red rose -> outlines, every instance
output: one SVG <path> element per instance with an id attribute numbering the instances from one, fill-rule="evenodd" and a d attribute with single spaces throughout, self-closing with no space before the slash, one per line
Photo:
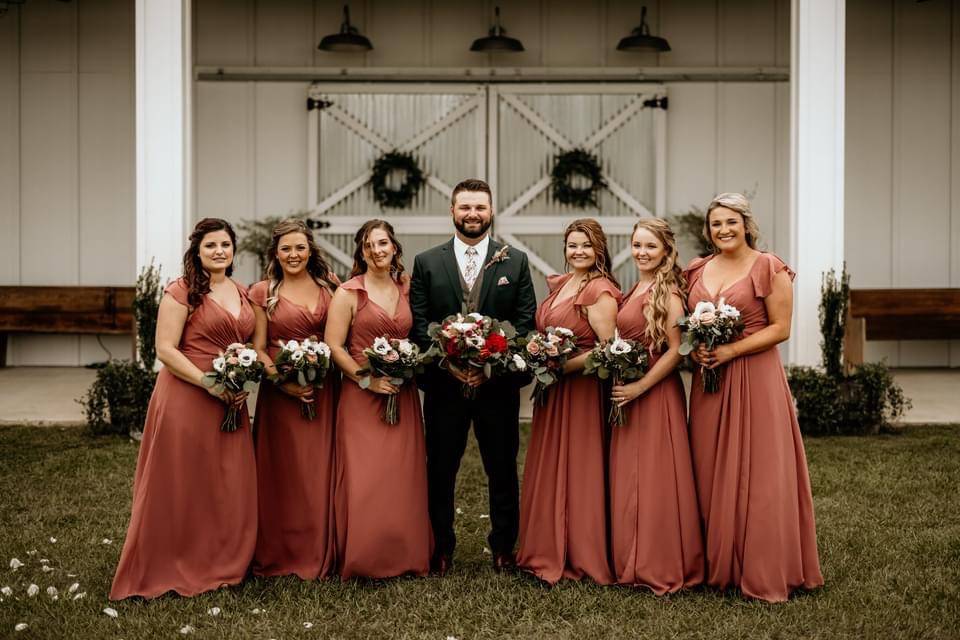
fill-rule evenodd
<path id="1" fill-rule="evenodd" d="M 459 356 L 459 351 L 455 340 L 449 340 L 446 345 L 445 349 L 448 356 Z"/>
<path id="2" fill-rule="evenodd" d="M 487 337 L 484 347 L 492 353 L 500 353 L 506 351 L 509 346 L 505 337 L 496 333 L 493 333 Z"/>

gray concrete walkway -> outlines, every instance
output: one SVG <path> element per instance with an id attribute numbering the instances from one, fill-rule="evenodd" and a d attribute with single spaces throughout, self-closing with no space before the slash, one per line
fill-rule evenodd
<path id="1" fill-rule="evenodd" d="M 91 369 L 66 367 L 14 367 L 0 369 L 0 426 L 25 424 L 40 425 L 81 425 L 84 421 L 82 406 L 75 400 L 82 397 L 94 379 L 96 373 Z M 895 377 L 903 388 L 906 396 L 912 399 L 913 407 L 902 422 L 909 424 L 944 423 L 960 423 L 960 369 L 895 369 Z M 528 420 L 533 410 L 528 400 L 529 390 L 523 390 L 522 397 L 521 416 Z"/>

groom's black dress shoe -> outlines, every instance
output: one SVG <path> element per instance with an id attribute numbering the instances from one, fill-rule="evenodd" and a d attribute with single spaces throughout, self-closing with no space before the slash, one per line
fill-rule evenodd
<path id="1" fill-rule="evenodd" d="M 514 555 L 511 553 L 495 553 L 493 556 L 493 567 L 496 573 L 511 572 L 516 569 L 516 563 Z"/>
<path id="2" fill-rule="evenodd" d="M 432 559 L 431 564 L 431 573 L 441 577 L 445 576 L 452 567 L 453 563 L 451 557 L 443 554 L 439 554 Z"/>

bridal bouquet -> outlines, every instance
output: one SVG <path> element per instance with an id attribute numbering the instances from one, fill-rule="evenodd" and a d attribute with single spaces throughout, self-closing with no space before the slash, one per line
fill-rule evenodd
<path id="1" fill-rule="evenodd" d="M 576 350 L 573 331 L 564 327 L 547 327 L 545 332 L 533 331 L 525 338 L 517 339 L 517 353 L 514 357 L 520 357 L 525 363 L 524 369 L 529 369 L 534 375 L 536 384 L 531 397 L 535 404 L 542 406 L 545 402 L 548 388 L 559 380 L 568 357 Z"/>
<path id="2" fill-rule="evenodd" d="M 588 355 L 583 371 L 584 375 L 596 375 L 600 380 L 612 379 L 614 385 L 622 385 L 630 381 L 639 379 L 646 373 L 649 360 L 646 348 L 640 341 L 623 339 L 616 330 L 614 336 L 605 342 L 598 343 Z M 613 403 L 610 408 L 608 419 L 611 424 L 622 426 L 626 420 L 626 408 Z"/>
<path id="3" fill-rule="evenodd" d="M 428 328 L 428 335 L 433 340 L 427 355 L 440 358 L 441 362 L 446 361 L 462 369 L 472 368 L 481 370 L 486 378 L 511 370 L 517 370 L 517 365 L 511 352 L 516 334 L 515 330 L 509 322 L 501 322 L 478 313 L 471 313 L 464 315 L 460 313 L 446 317 L 441 323 L 431 323 Z M 463 389 L 464 397 L 472 399 L 475 395 L 475 388 L 464 384 Z"/>
<path id="4" fill-rule="evenodd" d="M 272 378 L 274 383 L 279 385 L 288 382 L 295 382 L 301 386 L 311 385 L 317 388 L 322 388 L 326 376 L 330 367 L 330 349 L 327 344 L 318 340 L 314 335 L 302 341 L 291 340 L 284 342 L 279 339 L 280 351 L 274 361 L 278 373 Z M 316 415 L 315 405 L 313 401 L 302 400 L 300 408 L 302 417 L 308 420 L 313 420 Z"/>
<path id="5" fill-rule="evenodd" d="M 255 389 L 263 374 L 264 364 L 258 360 L 257 352 L 253 349 L 251 344 L 232 343 L 212 362 L 213 370 L 204 374 L 201 380 L 204 386 L 213 389 L 218 395 L 228 390 L 234 393 L 251 392 Z M 235 405 L 229 404 L 225 418 L 221 425 L 221 431 L 232 432 L 238 429 L 239 408 Z"/>
<path id="6" fill-rule="evenodd" d="M 362 351 L 368 360 L 367 366 L 356 373 L 365 376 L 373 375 L 389 378 L 391 383 L 398 386 L 413 378 L 416 373 L 421 373 L 426 360 L 422 357 L 418 346 L 407 338 L 399 339 L 384 336 L 375 338 L 373 344 Z M 398 424 L 399 419 L 397 394 L 387 395 L 384 417 L 385 422 L 390 425 Z M 368 389 L 370 382 L 369 377 L 363 377 L 360 383 L 361 388 Z"/>
<path id="7" fill-rule="evenodd" d="M 677 324 L 684 333 L 679 350 L 680 355 L 688 355 L 702 345 L 709 351 L 720 345 L 732 342 L 741 334 L 743 327 L 740 311 L 736 307 L 727 305 L 722 297 L 716 305 L 709 301 L 698 302 L 693 312 L 679 319 Z M 720 388 L 722 372 L 719 368 L 709 369 L 701 366 L 703 390 L 708 393 L 717 392 Z"/>

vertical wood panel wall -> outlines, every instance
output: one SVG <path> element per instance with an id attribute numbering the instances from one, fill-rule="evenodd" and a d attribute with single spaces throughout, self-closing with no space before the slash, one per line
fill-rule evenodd
<path id="1" fill-rule="evenodd" d="M 0 18 L 0 282 L 12 284 L 127 284 L 134 278 L 134 80 L 133 3 L 125 0 L 33 0 Z M 638 3 L 628 0 L 520 0 L 503 4 L 503 25 L 528 48 L 523 54 L 474 54 L 466 48 L 488 28 L 494 1 L 362 0 L 351 3 L 353 21 L 377 48 L 367 54 L 328 54 L 315 49 L 320 37 L 338 29 L 342 2 L 329 0 L 194 0 L 194 52 L 197 65 L 378 67 L 477 66 L 701 66 L 790 65 L 790 0 L 649 0 L 651 29 L 669 39 L 674 51 L 662 55 L 618 53 L 614 47 L 639 21 Z M 854 286 L 960 286 L 960 9 L 958 0 L 852 0 L 848 1 L 847 94 L 846 250 Z M 755 206 L 769 248 L 788 258 L 789 87 L 783 83 L 669 83 L 667 206 L 672 213 L 705 203 L 717 190 L 756 190 Z M 196 214 L 218 215 L 234 220 L 294 211 L 306 205 L 304 83 L 204 83 L 195 86 Z M 12 364 L 74 364 L 101 359 L 105 355 L 93 337 L 19 338 L 10 343 Z M 870 343 L 867 354 L 898 365 L 960 365 L 960 343 Z M 127 354 L 125 339 L 103 339 L 116 356 Z M 254 276 L 251 264 L 238 270 L 241 280 Z"/>

